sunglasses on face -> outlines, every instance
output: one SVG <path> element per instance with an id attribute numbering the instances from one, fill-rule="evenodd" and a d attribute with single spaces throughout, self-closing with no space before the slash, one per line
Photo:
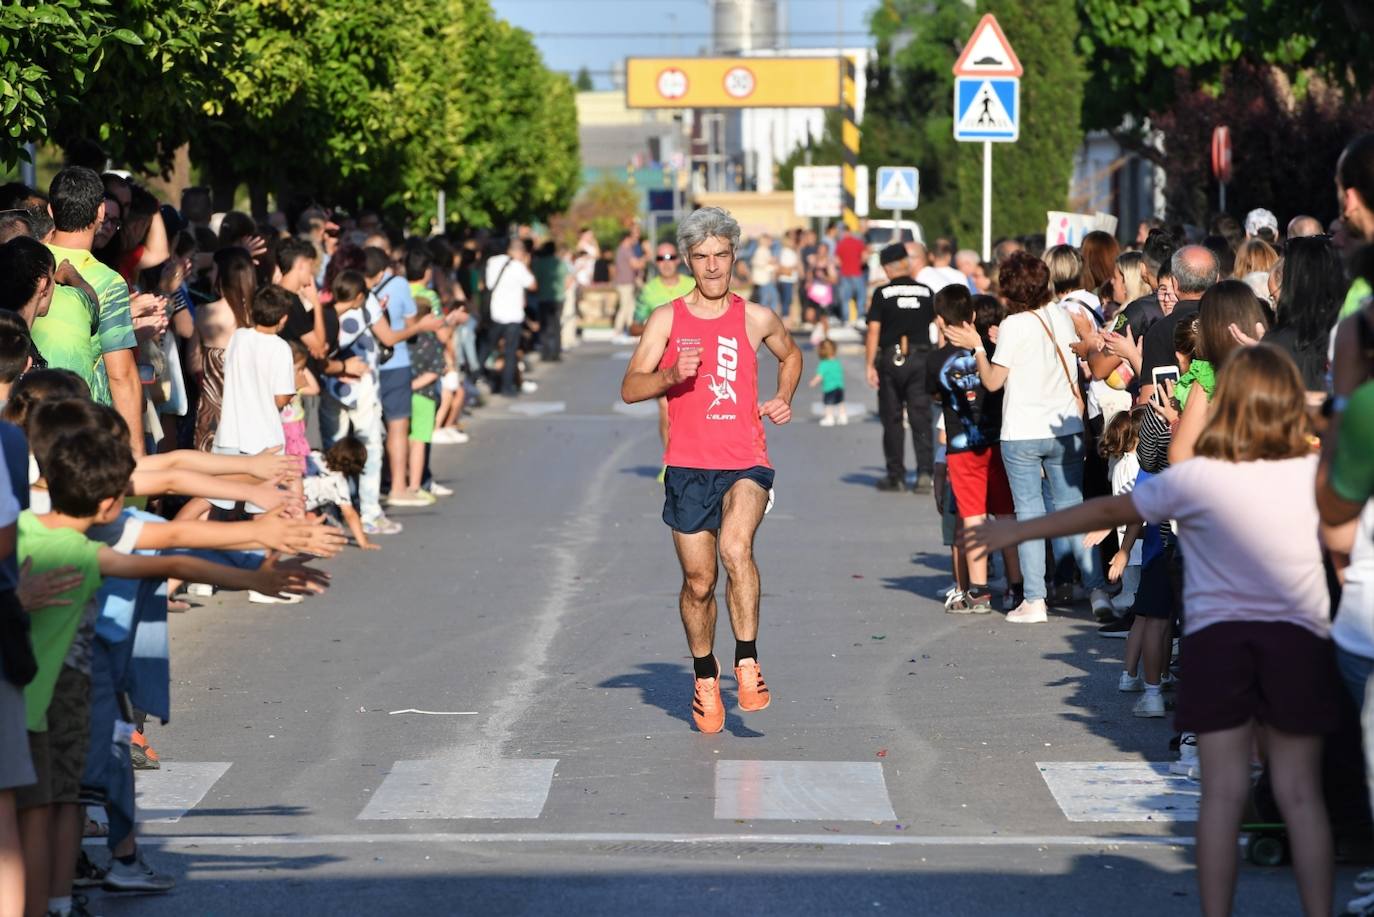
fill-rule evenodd
<path id="1" fill-rule="evenodd" d="M 676 261 L 679 257 L 675 254 L 668 254 L 664 255 L 658 255 L 656 259 L 657 261 L 664 262 Z"/>

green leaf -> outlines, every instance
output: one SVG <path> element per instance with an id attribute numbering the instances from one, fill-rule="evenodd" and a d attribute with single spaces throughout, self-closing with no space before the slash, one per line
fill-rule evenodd
<path id="1" fill-rule="evenodd" d="M 140 46 L 144 45 L 144 41 L 132 31 L 126 28 L 121 28 L 108 33 L 108 38 L 126 44 L 136 46 Z"/>

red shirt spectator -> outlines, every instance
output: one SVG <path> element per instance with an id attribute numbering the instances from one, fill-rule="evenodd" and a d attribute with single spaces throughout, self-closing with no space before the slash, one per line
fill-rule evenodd
<path id="1" fill-rule="evenodd" d="M 840 267 L 841 276 L 848 276 L 852 277 L 862 275 L 866 253 L 866 246 L 860 238 L 849 232 L 836 246 L 836 252 Z"/>

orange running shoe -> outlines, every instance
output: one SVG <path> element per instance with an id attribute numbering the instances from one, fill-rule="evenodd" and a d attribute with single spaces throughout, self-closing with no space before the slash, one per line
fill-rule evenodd
<path id="1" fill-rule="evenodd" d="M 135 730 L 131 736 L 130 757 L 135 770 L 143 770 L 160 769 L 160 758 L 156 751 L 149 745 L 143 733 Z"/>
<path id="2" fill-rule="evenodd" d="M 759 663 L 754 658 L 747 658 L 740 661 L 734 670 L 738 685 L 738 698 L 741 711 L 752 712 L 762 710 L 768 707 L 771 701 L 770 692 L 761 675 Z"/>
<path id="3" fill-rule="evenodd" d="M 717 676 L 713 678 L 695 678 L 692 708 L 693 721 L 702 733 L 713 734 L 722 730 L 725 718 L 725 713 L 719 685 L 719 665 L 717 661 Z"/>

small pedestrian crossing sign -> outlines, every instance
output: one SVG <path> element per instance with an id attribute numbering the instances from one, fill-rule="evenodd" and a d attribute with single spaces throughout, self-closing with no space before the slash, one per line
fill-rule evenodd
<path id="1" fill-rule="evenodd" d="M 876 204 L 879 209 L 888 210 L 916 210 L 918 205 L 919 173 L 915 167 L 890 167 L 879 167 L 877 174 L 877 187 Z"/>
<path id="2" fill-rule="evenodd" d="M 1020 114 L 1019 103 L 1019 79 L 1013 78 L 958 77 L 955 86 L 955 105 L 954 136 L 957 141 L 1013 142 L 1018 139 Z"/>

